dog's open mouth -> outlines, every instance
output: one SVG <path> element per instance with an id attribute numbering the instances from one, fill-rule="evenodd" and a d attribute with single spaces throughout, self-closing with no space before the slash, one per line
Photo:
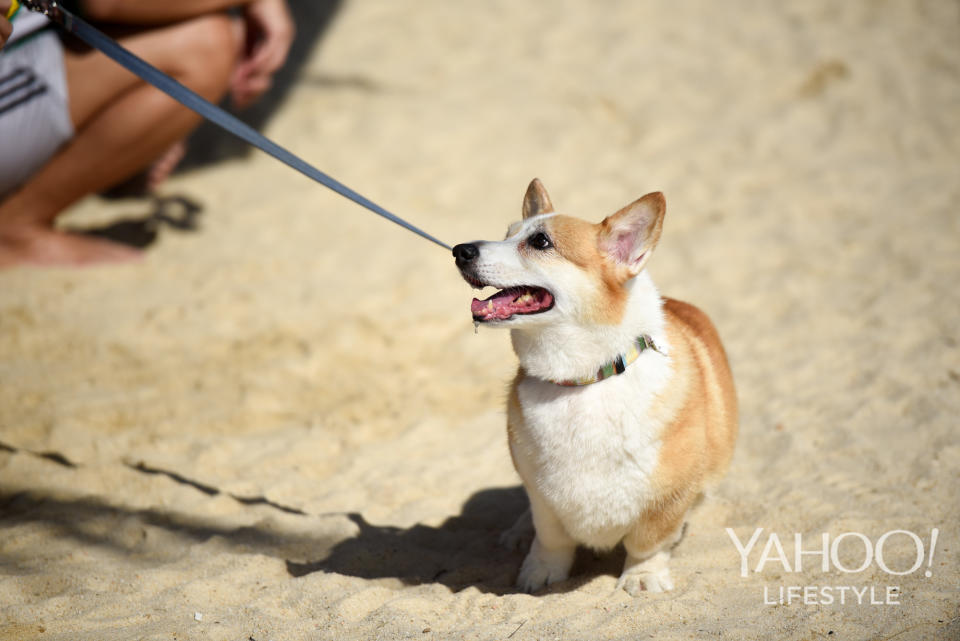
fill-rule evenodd
<path id="1" fill-rule="evenodd" d="M 480 322 L 507 320 L 515 315 L 524 315 L 545 312 L 552 308 L 554 304 L 554 297 L 550 292 L 543 288 L 532 286 L 518 286 L 499 291 L 483 301 L 474 298 L 471 305 L 471 310 L 474 320 Z"/>

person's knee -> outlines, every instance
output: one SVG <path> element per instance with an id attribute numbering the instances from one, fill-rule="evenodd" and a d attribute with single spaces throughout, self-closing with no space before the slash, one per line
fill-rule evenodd
<path id="1" fill-rule="evenodd" d="M 200 17 L 183 24 L 175 44 L 178 54 L 179 75 L 187 86 L 210 99 L 219 98 L 227 89 L 231 74 L 237 62 L 240 50 L 239 31 L 233 19 L 224 14 L 212 14 Z"/>

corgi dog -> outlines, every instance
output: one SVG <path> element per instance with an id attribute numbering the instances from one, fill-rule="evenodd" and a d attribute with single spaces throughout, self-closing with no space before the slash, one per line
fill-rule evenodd
<path id="1" fill-rule="evenodd" d="M 605 551 L 623 542 L 627 558 L 617 586 L 631 593 L 668 591 L 674 586 L 668 566 L 671 550 L 683 534 L 686 515 L 708 486 L 724 474 L 732 456 L 737 432 L 737 402 L 731 372 L 716 330 L 705 314 L 690 304 L 661 297 L 644 268 L 661 235 L 666 201 L 661 193 L 649 193 L 597 224 L 556 213 L 542 182 L 534 178 L 523 200 L 523 219 L 509 227 L 505 240 L 463 243 L 452 249 L 462 277 L 474 288 L 494 287 L 500 290 L 485 300 L 473 299 L 471 310 L 475 323 L 507 328 L 520 365 L 509 394 L 507 428 L 510 454 L 529 498 L 530 510 L 503 536 L 506 543 L 518 543 L 532 520 L 534 538 L 518 574 L 517 588 L 530 593 L 569 577 L 577 545 Z"/>

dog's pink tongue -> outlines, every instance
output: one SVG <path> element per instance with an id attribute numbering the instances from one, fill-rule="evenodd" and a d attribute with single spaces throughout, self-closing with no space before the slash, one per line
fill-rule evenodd
<path id="1" fill-rule="evenodd" d="M 480 321 L 505 320 L 516 314 L 531 313 L 550 306 L 552 302 L 552 298 L 546 290 L 537 288 L 515 287 L 500 291 L 483 301 L 474 298 L 471 304 L 471 310 L 474 320 Z"/>
<path id="2" fill-rule="evenodd" d="M 485 321 L 494 320 L 504 320 L 513 314 L 513 301 L 516 296 L 515 290 L 511 289 L 507 289 L 496 293 L 487 299 L 482 301 L 475 298 L 471 304 L 471 311 L 475 320 L 481 320 Z"/>

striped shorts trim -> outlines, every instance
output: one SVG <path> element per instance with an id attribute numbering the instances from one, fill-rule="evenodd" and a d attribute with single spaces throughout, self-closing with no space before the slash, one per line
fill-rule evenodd
<path id="1" fill-rule="evenodd" d="M 58 37 L 53 31 L 40 34 L 12 50 L 0 52 L 0 200 L 22 184 L 51 158 L 61 146 L 73 136 L 73 127 L 70 119 L 62 47 Z"/>
<path id="2" fill-rule="evenodd" d="M 0 76 L 0 117 L 7 112 L 24 105 L 31 100 L 43 96 L 47 91 L 47 87 L 30 69 L 22 68 L 17 68 L 5 76 Z"/>

